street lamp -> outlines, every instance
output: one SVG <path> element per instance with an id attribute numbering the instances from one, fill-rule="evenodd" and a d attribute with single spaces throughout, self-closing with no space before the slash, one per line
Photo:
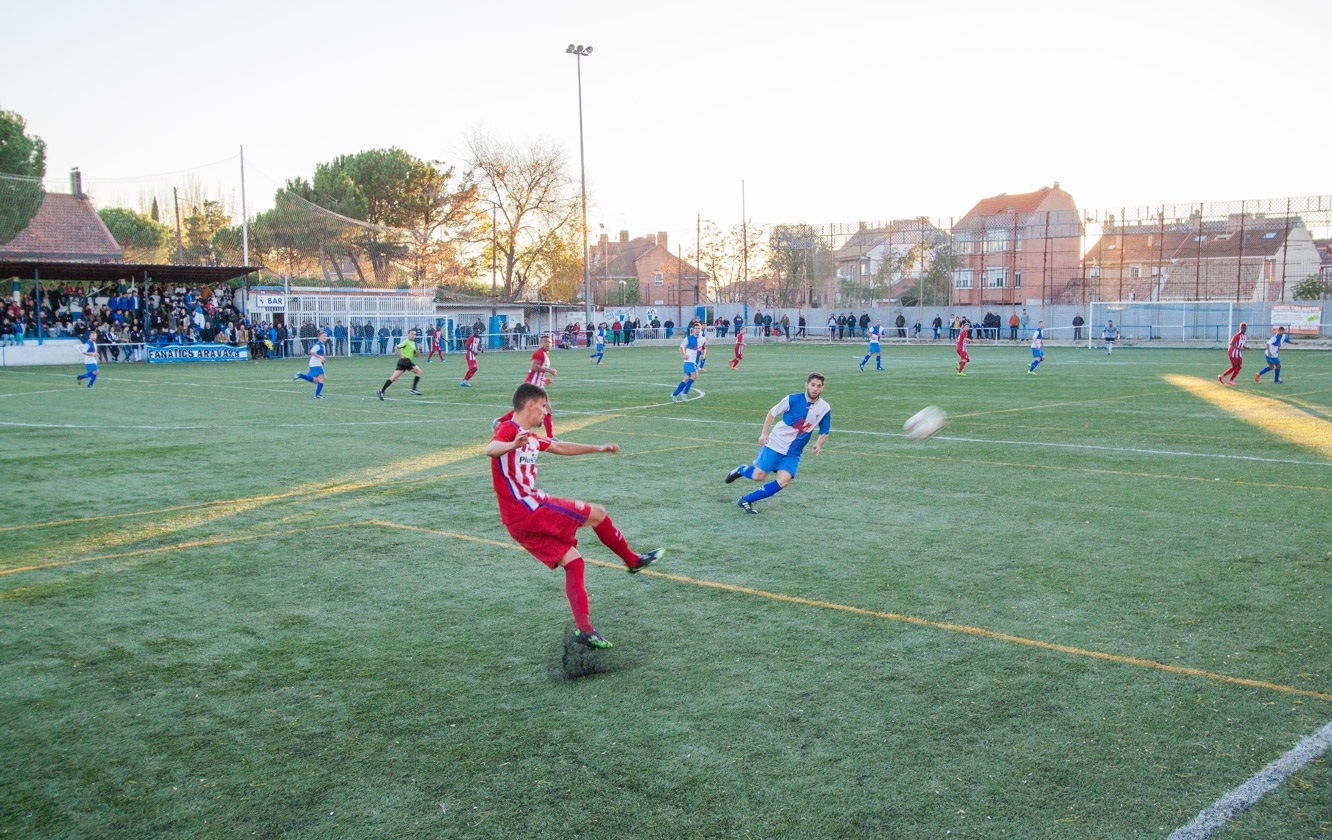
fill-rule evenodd
<path id="1" fill-rule="evenodd" d="M 590 269 L 588 257 L 586 185 L 583 128 L 581 77 L 581 58 L 590 55 L 594 49 L 590 46 L 577 45 L 570 43 L 566 50 L 566 54 L 574 54 L 576 58 L 578 81 L 579 122 L 580 142 L 580 171 L 582 214 L 585 313 L 585 323 L 590 324 L 592 319 L 591 312 Z"/>

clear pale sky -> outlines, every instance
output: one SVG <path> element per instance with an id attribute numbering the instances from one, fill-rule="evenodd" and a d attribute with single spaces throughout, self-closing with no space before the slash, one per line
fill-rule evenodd
<path id="1" fill-rule="evenodd" d="M 961 216 L 982 196 L 1031 191 L 1058 180 L 1083 208 L 1330 194 L 1325 138 L 1332 134 L 1326 37 L 1332 29 L 1332 1 L 1294 0 L 1279 4 L 1161 0 L 1098 4 L 1020 0 L 1007 4 L 966 0 L 939 4 L 870 2 L 552 2 L 466 3 L 407 0 L 190 3 L 141 0 L 107 3 L 50 1 L 9 5 L 0 108 L 17 111 L 48 145 L 48 188 L 67 190 L 67 169 L 77 165 L 99 206 L 136 205 L 136 191 L 194 176 L 209 193 L 236 189 L 239 147 L 245 147 L 248 212 L 268 207 L 276 187 L 341 154 L 395 145 L 425 160 L 466 161 L 466 136 L 479 130 L 507 143 L 557 142 L 578 178 L 578 81 L 569 42 L 594 46 L 581 68 L 591 231 L 671 232 L 671 247 L 692 242 L 697 214 L 728 228 L 741 221 L 742 180 L 749 219 L 757 224 Z"/>

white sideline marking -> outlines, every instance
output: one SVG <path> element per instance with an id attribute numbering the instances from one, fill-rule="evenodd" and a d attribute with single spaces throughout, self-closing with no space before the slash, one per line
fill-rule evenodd
<path id="1" fill-rule="evenodd" d="M 1235 815 L 1253 806 L 1266 794 L 1284 782 L 1292 775 L 1320 756 L 1332 746 L 1332 721 L 1316 732 L 1303 740 L 1287 753 L 1269 764 L 1241 785 L 1224 795 L 1199 813 L 1191 823 L 1173 831 L 1167 840 L 1203 840 L 1222 827 Z"/>

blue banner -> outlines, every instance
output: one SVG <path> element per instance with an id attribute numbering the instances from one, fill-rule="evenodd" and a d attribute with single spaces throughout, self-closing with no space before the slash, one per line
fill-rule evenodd
<path id="1" fill-rule="evenodd" d="M 237 347 L 223 344 L 192 344 L 190 345 L 147 345 L 148 362 L 153 363 L 180 362 L 205 362 L 248 361 L 248 347 L 241 346 Z"/>

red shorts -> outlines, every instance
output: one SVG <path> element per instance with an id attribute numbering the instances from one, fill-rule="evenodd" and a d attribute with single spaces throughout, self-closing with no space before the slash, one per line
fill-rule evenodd
<path id="1" fill-rule="evenodd" d="M 957 353 L 961 360 L 966 362 L 970 362 L 969 352 L 960 350 Z"/>
<path id="2" fill-rule="evenodd" d="M 540 561 L 553 570 L 569 549 L 577 546 L 576 530 L 587 521 L 591 505 L 582 501 L 549 497 L 536 509 L 517 522 L 506 523 L 506 527 L 514 540 Z"/>

